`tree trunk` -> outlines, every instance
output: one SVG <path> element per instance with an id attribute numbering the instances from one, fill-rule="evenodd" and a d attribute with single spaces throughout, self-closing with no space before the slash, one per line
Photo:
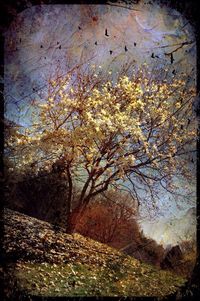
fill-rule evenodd
<path id="1" fill-rule="evenodd" d="M 68 165 L 67 167 L 67 173 L 68 187 L 68 191 L 67 195 L 68 193 L 67 200 L 67 215 L 66 226 L 66 230 L 67 232 L 70 231 L 71 227 L 70 224 L 71 226 L 71 207 L 73 190 L 73 186 L 70 170 Z"/>
<path id="2" fill-rule="evenodd" d="M 70 234 L 76 232 L 76 227 L 80 220 L 89 201 L 89 198 L 88 198 L 83 201 L 79 203 L 79 204 L 70 214 L 68 218 L 67 223 L 66 232 Z"/>
<path id="3" fill-rule="evenodd" d="M 67 220 L 67 224 L 66 229 L 67 233 L 71 234 L 75 232 L 75 229 L 78 221 L 78 217 L 80 216 L 82 209 L 81 211 L 82 206 L 80 205 L 78 205 L 68 216 Z"/>

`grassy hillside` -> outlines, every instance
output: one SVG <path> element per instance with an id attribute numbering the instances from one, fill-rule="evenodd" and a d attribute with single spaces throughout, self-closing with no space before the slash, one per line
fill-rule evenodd
<path id="1" fill-rule="evenodd" d="M 184 284 L 185 280 L 169 272 L 160 270 L 152 266 L 145 264 L 112 248 L 100 243 L 77 234 L 72 235 L 66 234 L 61 229 L 56 230 L 50 224 L 22 214 L 6 209 L 4 217 L 5 223 L 5 233 L 4 246 L 7 256 L 16 260 L 15 275 L 17 277 L 19 287 L 25 290 L 32 295 L 53 296 L 157 296 L 161 297 L 175 292 L 178 288 Z"/>

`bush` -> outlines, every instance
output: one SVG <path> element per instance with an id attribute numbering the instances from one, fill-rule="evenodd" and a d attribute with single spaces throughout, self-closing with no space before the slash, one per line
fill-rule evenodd
<path id="1" fill-rule="evenodd" d="M 47 221 L 53 224 L 64 225 L 68 213 L 67 198 L 68 187 L 66 179 L 60 173 L 53 171 L 48 172 L 46 171 L 40 172 L 36 175 L 31 174 L 21 175 L 15 174 L 14 179 L 8 175 L 7 179 L 5 195 L 6 196 L 5 201 L 6 199 L 5 205 L 11 209 L 19 211 L 23 213 L 37 218 L 43 220 Z"/>
<path id="2" fill-rule="evenodd" d="M 165 257 L 164 261 L 162 263 L 162 267 L 169 270 L 173 271 L 179 275 L 188 278 L 190 278 L 195 265 L 196 259 L 196 245 L 194 241 L 182 241 L 179 246 L 174 247 L 170 250 L 168 252 Z M 179 252 L 174 252 L 175 248 L 178 250 L 179 247 Z"/>
<path id="3" fill-rule="evenodd" d="M 103 243 L 106 243 L 114 247 L 121 247 L 132 239 L 136 238 L 139 234 L 139 228 L 137 223 L 134 218 L 135 210 L 134 204 L 126 194 L 118 193 L 114 193 L 109 191 L 106 196 L 102 196 L 97 199 L 93 200 L 89 206 L 85 210 L 81 218 L 78 222 L 76 226 L 76 231 L 83 235 L 99 241 Z"/>

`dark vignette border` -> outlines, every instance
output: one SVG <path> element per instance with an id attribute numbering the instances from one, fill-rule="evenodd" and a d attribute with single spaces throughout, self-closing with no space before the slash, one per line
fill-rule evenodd
<path id="1" fill-rule="evenodd" d="M 16 1 L 14 0 L 0 1 L 0 34 L 0 76 L 3 77 L 4 69 L 4 41 L 3 34 L 17 14 L 27 8 L 35 5 L 52 4 L 117 4 L 118 0 L 73 0 L 22 0 Z M 198 137 L 196 145 L 197 147 L 197 168 L 196 172 L 197 182 L 197 195 L 196 199 L 197 213 L 197 261 L 191 278 L 179 292 L 161 300 L 194 300 L 200 296 L 200 153 L 200 141 L 199 137 L 200 129 L 200 99 L 198 98 L 195 108 L 198 122 L 198 127 L 197 131 Z M 198 54 L 200 49 L 200 10 L 198 10 L 198 0 L 151 0 L 153 1 L 146 0 L 147 3 L 152 2 L 157 2 L 163 5 L 176 9 L 190 21 L 195 30 L 197 53 L 197 59 L 196 63 L 197 69 L 197 93 L 200 94 L 200 55 Z M 4 108 L 3 93 L 4 89 L 2 81 L 0 83 L 0 184 L 5 184 L 4 183 L 3 157 L 4 125 L 3 121 L 4 119 Z M 55 300 L 94 300 L 94 297 L 56 297 L 58 298 L 50 297 L 34 297 L 28 296 L 22 292 L 17 292 L 16 295 L 11 296 L 12 300 Z M 136 297 L 95 297 L 96 300 L 146 300 L 160 300 L 159 298 L 145 297 L 146 298 Z M 0 222 L 0 229 L 1 233 L 0 238 L 0 246 L 2 246 L 3 240 L 3 232 L 4 228 L 3 223 L 3 211 L 4 203 L 2 202 L 3 198 L 3 190 L 2 185 L 0 187 L 0 207 L 1 211 Z M 0 256 L 0 267 L 6 267 L 12 265 L 12 259 L 5 258 L 5 253 L 4 255 L 1 247 Z M 121 0 L 124 2 L 124 6 L 131 4 L 137 4 L 141 0 Z M 5 279 L 3 276 L 3 272 L 2 268 L 0 270 L 0 285 L 4 284 L 4 289 L 6 285 Z M 1 291 L 0 295 L 3 296 L 3 291 Z"/>

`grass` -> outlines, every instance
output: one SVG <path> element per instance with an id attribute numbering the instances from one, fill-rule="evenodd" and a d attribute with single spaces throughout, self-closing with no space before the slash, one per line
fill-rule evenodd
<path id="1" fill-rule="evenodd" d="M 34 263 L 28 263 L 20 262 L 17 264 L 16 275 L 22 288 L 32 295 L 49 296 L 155 296 L 162 297 L 177 291 L 178 287 L 184 284 L 184 279 L 166 271 L 160 271 L 152 266 L 141 264 L 134 260 L 134 259 L 122 256 L 124 262 L 108 262 L 101 266 L 86 264 L 82 264 L 77 262 L 64 264 Z"/>
<path id="2" fill-rule="evenodd" d="M 61 230 L 55 232 L 50 224 L 8 209 L 5 213 L 5 233 L 4 248 L 7 255 L 17 258 L 15 273 L 19 288 L 31 295 L 54 297 L 61 296 L 143 296 L 165 297 L 175 292 L 185 283 L 185 279 L 174 274 L 172 272 L 160 270 L 154 266 L 143 263 L 130 256 L 125 255 L 117 250 L 106 245 L 77 234 L 72 235 L 65 233 Z"/>

